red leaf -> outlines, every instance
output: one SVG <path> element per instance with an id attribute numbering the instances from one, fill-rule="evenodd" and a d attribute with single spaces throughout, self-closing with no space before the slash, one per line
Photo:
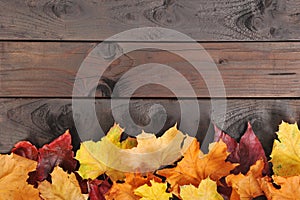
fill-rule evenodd
<path id="1" fill-rule="evenodd" d="M 38 157 L 38 151 L 36 147 L 29 142 L 25 141 L 20 141 L 22 142 L 18 142 L 12 150 L 12 153 L 14 153 L 23 157 L 33 160 L 37 161 Z"/>
<path id="2" fill-rule="evenodd" d="M 90 190 L 89 195 L 90 200 L 105 200 L 104 194 L 108 192 L 112 185 L 108 180 L 109 179 L 102 180 L 94 179 L 96 180 L 89 181 L 89 186 Z"/>
<path id="3" fill-rule="evenodd" d="M 214 139 L 215 141 L 219 141 L 221 139 L 227 146 L 227 151 L 231 153 L 230 154 L 227 159 L 229 161 L 233 163 L 237 163 L 241 160 L 240 159 L 238 151 L 239 153 L 239 145 L 234 138 L 233 138 L 221 130 L 219 129 L 215 126 L 215 134 Z"/>
<path id="4" fill-rule="evenodd" d="M 260 142 L 254 133 L 250 124 L 251 123 L 248 123 L 248 127 L 246 131 L 242 137 L 241 138 L 240 142 L 238 143 L 232 138 L 228 135 L 215 127 L 215 141 L 217 141 L 221 139 L 227 144 L 228 150 L 231 154 L 227 157 L 228 161 L 236 163 L 237 162 L 241 164 L 233 170 L 233 174 L 237 174 L 241 172 L 241 173 L 246 174 L 250 168 L 251 165 L 255 164 L 257 160 L 262 159 L 264 160 L 265 166 L 263 172 L 263 174 L 269 174 L 269 167 L 265 153 L 262 146 Z"/>
<path id="5" fill-rule="evenodd" d="M 75 175 L 80 187 L 82 195 L 83 194 L 88 194 L 88 181 L 87 179 L 83 179 L 77 172 L 73 172 Z"/>
<path id="6" fill-rule="evenodd" d="M 44 145 L 43 147 L 39 149 L 38 154 L 38 160 L 37 158 L 38 163 L 36 171 L 32 172 L 29 173 L 29 177 L 28 182 L 31 184 L 36 185 L 38 181 L 42 181 L 50 178 L 49 175 L 53 170 L 55 166 L 59 165 L 61 167 L 66 171 L 70 172 L 75 171 L 77 163 L 77 161 L 73 158 L 74 154 L 72 150 L 71 140 L 71 136 L 68 130 L 65 133 L 53 141 L 49 144 Z"/>

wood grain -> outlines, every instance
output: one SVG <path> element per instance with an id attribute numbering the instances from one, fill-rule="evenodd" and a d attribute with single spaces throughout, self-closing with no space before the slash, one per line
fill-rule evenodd
<path id="1" fill-rule="evenodd" d="M 229 0 L 222 1 L 212 0 L 139 0 L 125 0 L 121 1 L 113 0 L 105 1 L 87 0 L 83 1 L 75 0 L 26 0 L 22 1 L 18 0 L 0 0 L 0 39 L 21 40 L 94 40 L 101 41 L 117 33 L 134 28 L 148 26 L 155 27 L 159 26 L 176 30 L 184 33 L 198 41 L 228 41 L 237 40 L 241 41 L 274 40 L 292 40 L 299 39 L 299 20 L 300 4 L 298 0 L 243 0 L 239 1 Z"/>
<path id="2" fill-rule="evenodd" d="M 184 86 L 178 79 L 184 77 L 188 82 L 187 86 L 192 86 L 197 97 L 225 97 L 220 93 L 210 94 L 205 81 L 215 82 L 218 78 L 210 65 L 201 64 L 206 75 L 202 76 L 188 62 L 178 55 L 189 56 L 193 62 L 200 63 L 205 60 L 204 50 L 193 49 L 189 43 L 159 43 L 155 44 L 156 49 L 142 49 L 147 43 L 108 43 L 104 48 L 98 49 L 99 57 L 93 60 L 97 67 L 95 68 L 88 67 L 83 70 L 85 74 L 77 77 L 80 82 L 74 90 L 79 91 L 78 96 L 91 96 L 96 90 L 96 97 L 110 97 L 114 89 L 114 95 L 118 97 L 189 97 L 193 96 L 188 87 Z M 299 87 L 300 73 L 300 43 L 296 42 L 286 43 L 269 43 L 200 43 L 213 60 L 209 64 L 215 63 L 220 74 L 226 90 L 226 96 L 235 98 L 244 97 L 300 97 Z M 0 97 L 71 97 L 77 72 L 91 50 L 96 47 L 98 43 L 63 42 L 0 42 Z M 180 77 L 171 76 L 168 71 L 154 70 L 151 66 L 142 68 L 147 80 L 153 80 L 156 84 L 145 84 L 139 80 L 140 74 L 133 71 L 134 67 L 148 63 L 158 63 L 170 66 L 179 73 Z M 123 48 L 133 47 L 138 46 L 141 50 L 131 52 L 121 56 Z M 160 82 L 173 86 L 180 91 L 176 94 L 172 93 L 168 87 L 163 87 Z M 102 77 L 96 76 L 98 69 L 106 69 Z M 130 89 L 134 88 L 136 85 L 141 86 L 131 96 Z M 124 79 L 120 79 L 126 73 L 132 74 Z M 173 53 L 162 50 L 166 48 L 172 49 Z M 217 86 L 211 85 L 210 88 L 218 90 Z M 119 88 L 113 88 L 118 82 Z"/>
<path id="3" fill-rule="evenodd" d="M 180 120 L 181 111 L 177 100 L 163 99 L 139 99 L 131 100 L 128 106 L 126 101 L 119 107 L 111 107 L 111 102 L 107 99 L 104 99 L 95 101 L 96 112 L 101 127 L 105 132 L 114 124 L 113 112 L 120 117 L 117 122 L 126 128 L 126 132 L 131 135 L 138 134 L 141 130 L 133 126 L 128 122 L 128 116 L 124 116 L 123 109 L 129 106 L 130 108 L 131 117 L 135 123 L 141 126 L 147 125 L 151 117 L 157 119 L 153 127 L 149 127 L 147 131 L 155 130 L 159 124 L 161 117 L 166 116 L 166 121 L 161 129 L 156 133 L 159 135 L 177 122 L 181 125 L 186 124 L 184 132 L 195 135 L 202 142 L 205 135 L 213 132 L 212 123 L 218 126 L 225 121 L 223 129 L 233 137 L 239 139 L 244 132 L 248 121 L 252 124 L 254 131 L 262 143 L 267 155 L 270 154 L 274 137 L 279 125 L 282 120 L 292 123 L 296 122 L 300 123 L 300 104 L 299 100 L 290 100 L 286 99 L 276 100 L 272 99 L 268 100 L 256 99 L 246 100 L 242 99 L 228 100 L 226 113 L 222 113 L 216 110 L 212 110 L 210 100 L 197 100 L 201 111 L 200 117 L 200 121 L 193 119 L 187 118 Z M 74 126 L 71 100 L 67 99 L 8 99 L 0 99 L 0 123 L 1 131 L 0 152 L 8 152 L 18 140 L 28 140 L 39 146 L 52 140 L 62 133 L 67 129 L 70 129 L 73 137 L 73 144 L 77 149 L 80 139 Z M 81 126 L 88 127 L 90 136 L 99 135 L 95 126 L 88 121 Z M 194 126 L 196 122 L 198 127 L 198 133 L 189 133 L 188 127 Z M 161 113 L 161 109 L 156 109 L 157 104 L 161 105 L 165 110 L 165 114 Z M 75 117 L 87 119 L 91 116 L 81 114 Z M 184 100 L 188 105 L 191 100 Z M 80 137 L 84 136 L 80 133 Z"/>

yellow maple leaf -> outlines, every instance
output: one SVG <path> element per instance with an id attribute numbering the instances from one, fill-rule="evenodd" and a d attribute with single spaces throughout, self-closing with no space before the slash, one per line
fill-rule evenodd
<path id="1" fill-rule="evenodd" d="M 226 159 L 229 154 L 227 151 L 227 147 L 225 143 L 221 141 L 214 143 L 210 144 L 210 150 L 208 154 L 204 154 L 200 151 L 198 142 L 195 138 L 192 143 L 184 154 L 184 156 L 182 160 L 178 162 L 176 168 L 168 168 L 157 171 L 158 174 L 166 177 L 168 182 L 171 184 L 174 193 L 178 195 L 178 186 L 186 185 L 191 184 L 195 186 L 199 186 L 200 182 L 208 177 L 215 181 L 217 181 L 221 178 L 229 174 L 231 170 L 235 168 L 238 164 L 233 164 L 229 162 L 226 162 Z"/>
<path id="2" fill-rule="evenodd" d="M 279 131 L 277 132 L 278 138 L 280 140 L 275 140 L 273 146 L 272 152 L 270 156 L 272 158 L 271 161 L 273 165 L 273 170 L 275 175 L 282 176 L 290 176 L 299 175 L 300 173 L 300 132 L 296 123 L 294 124 L 290 124 L 283 122 L 282 122 L 279 127 Z"/>
<path id="3" fill-rule="evenodd" d="M 182 132 L 177 129 L 176 125 L 166 131 L 161 137 L 155 138 L 157 137 L 153 134 L 143 132 L 137 136 L 137 143 L 138 141 L 137 147 L 131 148 L 133 149 L 128 149 L 124 150 L 125 153 L 122 158 L 124 160 L 123 163 L 127 165 L 128 169 L 135 171 L 145 172 L 154 171 L 160 167 L 163 166 L 172 164 L 182 156 L 182 148 L 186 146 L 188 136 L 184 135 Z"/>
<path id="4" fill-rule="evenodd" d="M 277 200 L 283 200 L 281 199 L 290 200 L 298 200 L 300 196 L 300 186 L 299 188 L 300 182 L 300 176 L 283 177 L 277 176 L 273 176 L 274 183 L 279 186 L 280 186 L 280 189 L 274 187 L 273 183 L 269 177 L 265 177 L 261 179 L 261 187 L 263 190 L 265 194 L 268 199 Z"/>
<path id="5" fill-rule="evenodd" d="M 119 126 L 120 125 L 115 123 L 110 129 L 108 133 L 107 133 L 105 137 L 118 147 L 122 148 L 123 149 L 129 149 L 136 146 L 137 144 L 137 140 L 134 138 L 129 137 L 125 140 L 121 142 L 120 143 L 121 136 L 124 131 L 124 129 Z"/>
<path id="6" fill-rule="evenodd" d="M 124 179 L 124 173 L 108 166 L 120 165 L 120 161 L 117 154 L 116 156 L 114 153 L 118 147 L 117 147 L 105 138 L 102 138 L 102 140 L 97 142 L 89 141 L 83 142 L 80 147 L 76 154 L 76 159 L 80 162 L 80 166 L 78 172 L 84 179 L 93 179 L 97 178 L 100 174 L 106 173 L 113 181 L 120 180 Z"/>
<path id="7" fill-rule="evenodd" d="M 172 194 L 166 192 L 167 188 L 167 183 L 158 183 L 152 180 L 150 180 L 151 186 L 149 186 L 146 184 L 143 185 L 134 190 L 134 194 L 139 196 L 142 197 L 141 200 L 169 200 L 172 196 Z"/>
<path id="8" fill-rule="evenodd" d="M 39 191 L 32 186 L 27 183 L 26 181 L 28 177 L 28 173 L 35 170 L 38 162 L 13 154 L 8 155 L 0 155 L 0 161 L 1 165 L 0 172 L 0 200 L 12 199 L 17 200 L 34 199 L 32 200 L 40 199 L 39 195 Z"/>
<path id="9" fill-rule="evenodd" d="M 46 180 L 38 184 L 38 189 L 40 192 L 41 197 L 46 200 L 84 200 L 86 199 L 82 193 L 78 182 L 74 173 L 69 174 L 59 167 L 55 167 L 52 173 L 51 174 L 52 179 L 52 183 L 50 183 Z"/>
<path id="10" fill-rule="evenodd" d="M 115 138 L 113 140 L 111 136 L 102 138 L 101 141 L 95 142 L 91 141 L 83 142 L 79 150 L 77 151 L 76 158 L 80 163 L 79 174 L 84 178 L 89 178 L 93 179 L 102 174 L 105 173 L 114 180 L 119 180 L 124 178 L 124 172 L 142 172 L 142 173 L 155 170 L 161 166 L 171 164 L 175 161 L 180 158 L 182 149 L 182 143 L 187 136 L 184 135 L 174 126 L 167 131 L 163 136 L 158 138 L 153 134 L 142 133 L 137 136 L 137 146 L 130 149 L 123 149 L 114 144 Z M 120 133 L 120 130 L 114 131 Z"/>
<path id="11" fill-rule="evenodd" d="M 232 187 L 232 193 L 230 199 L 248 199 L 250 200 L 256 197 L 263 195 L 263 192 L 260 186 L 260 182 L 258 181 L 262 176 L 262 171 L 264 168 L 264 161 L 262 160 L 258 160 L 255 164 L 250 167 L 250 169 L 246 175 L 244 175 L 240 173 L 237 175 L 231 174 L 226 177 L 226 181 L 228 185 Z"/>
<path id="12" fill-rule="evenodd" d="M 109 131 L 106 136 L 97 142 L 91 141 L 82 142 L 80 148 L 77 152 L 75 157 L 80 163 L 80 167 L 78 172 L 82 177 L 86 179 L 90 178 L 93 179 L 97 178 L 100 174 L 106 173 L 113 180 L 121 180 L 125 177 L 123 172 L 114 168 L 115 167 L 121 166 L 121 162 L 120 157 L 122 157 L 121 152 L 121 148 L 128 149 L 134 147 L 138 144 L 135 138 L 128 138 L 124 141 L 120 142 L 121 135 L 124 130 L 118 124 L 114 124 Z"/>
<path id="13" fill-rule="evenodd" d="M 205 178 L 207 179 L 202 180 L 197 189 L 194 185 L 188 185 L 180 186 L 180 196 L 182 199 L 183 200 L 208 200 L 206 199 L 215 200 L 223 200 L 223 198 L 217 191 L 217 186 L 216 182 L 211 180 L 210 178 Z"/>

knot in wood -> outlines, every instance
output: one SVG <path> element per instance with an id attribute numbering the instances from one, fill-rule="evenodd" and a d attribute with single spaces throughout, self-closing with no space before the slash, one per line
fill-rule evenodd
<path id="1" fill-rule="evenodd" d="M 61 0 L 54 0 L 56 1 L 52 1 L 45 5 L 46 7 L 51 8 L 51 10 L 57 18 L 63 19 L 66 20 L 73 20 L 77 19 L 83 15 L 83 10 L 81 6 L 77 1 Z"/>
<path id="2" fill-rule="evenodd" d="M 157 7 L 150 11 L 151 12 L 146 13 L 146 18 L 147 18 L 156 24 L 166 27 L 176 27 L 182 25 L 183 15 L 184 11 L 184 7 L 179 5 L 175 0 L 165 0 L 163 4 L 163 5 Z"/>

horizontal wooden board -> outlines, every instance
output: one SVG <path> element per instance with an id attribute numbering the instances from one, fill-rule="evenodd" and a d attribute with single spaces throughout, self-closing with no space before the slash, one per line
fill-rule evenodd
<path id="1" fill-rule="evenodd" d="M 134 28 L 150 26 L 153 27 L 163 27 L 180 31 L 199 41 L 210 41 L 214 40 L 223 41 L 241 40 L 245 41 L 270 40 L 292 40 L 299 39 L 299 19 L 300 4 L 298 0 L 281 1 L 263 0 L 243 0 L 239 1 L 231 0 L 220 1 L 214 0 L 184 0 L 180 1 L 172 0 L 121 0 L 123 1 L 111 0 L 102 1 L 88 0 L 83 1 L 75 0 L 71 1 L 61 0 L 28 0 L 24 1 L 16 0 L 0 0 L 0 39 L 57 40 L 104 40 L 120 32 Z"/>
<path id="2" fill-rule="evenodd" d="M 0 42 L 0 97 L 71 97 L 74 88 L 74 96 L 92 96 L 95 91 L 98 97 L 111 97 L 113 90 L 116 97 L 224 97 L 293 97 L 300 97 L 300 42 L 280 43 L 200 43 L 202 50 L 189 43 L 109 43 L 93 50 L 99 43 L 61 42 Z M 200 74 L 187 62 L 186 58 L 201 66 Z M 159 63 L 171 67 L 171 73 L 163 67 L 153 64 L 141 66 L 148 63 Z M 130 48 L 136 48 L 140 49 L 123 55 L 121 53 Z M 222 87 L 218 86 L 217 81 L 223 81 L 226 93 L 222 93 Z M 101 79 L 97 74 L 101 70 L 105 70 Z M 92 50 L 98 55 L 93 57 L 89 54 Z M 84 60 L 88 63 L 85 67 L 80 67 Z M 206 51 L 212 60 L 207 59 Z M 185 85 L 182 79 L 189 81 Z M 79 84 L 73 86 L 76 79 Z M 82 73 L 77 74 L 80 68 Z M 172 92 L 172 88 L 177 89 Z M 135 88 L 135 92 L 130 94 Z M 150 49 L 145 47 L 154 47 Z M 216 72 L 220 73 L 219 77 Z M 114 87 L 117 83 L 118 87 Z"/>
<path id="3" fill-rule="evenodd" d="M 116 121 L 124 127 L 126 132 L 131 135 L 139 133 L 141 129 L 131 125 L 124 111 L 129 105 L 130 116 L 133 121 L 140 126 L 146 126 L 153 118 L 153 126 L 148 127 L 146 131 L 151 132 L 153 131 L 159 135 L 177 122 L 182 131 L 195 136 L 202 142 L 206 134 L 213 133 L 212 123 L 220 126 L 224 121 L 223 129 L 233 137 L 239 139 L 244 132 L 248 121 L 252 124 L 254 131 L 262 143 L 267 154 L 269 155 L 272 147 L 272 143 L 277 129 L 282 120 L 290 122 L 300 122 L 300 101 L 284 99 L 280 100 L 266 100 L 258 99 L 246 100 L 242 99 L 228 100 L 227 105 L 227 111 L 223 112 L 217 109 L 211 109 L 212 102 L 208 100 L 198 100 L 198 104 L 200 109 L 200 121 L 191 117 L 195 109 L 192 108 L 181 111 L 178 100 L 158 99 L 138 99 L 132 100 L 128 103 L 125 99 L 121 100 L 119 106 L 111 107 L 111 101 L 107 99 L 102 99 L 95 102 L 96 111 L 100 126 L 106 132 L 113 125 L 114 121 L 113 113 L 118 117 Z M 72 111 L 72 103 L 70 99 L 8 99 L 0 99 L 0 125 L 1 129 L 0 152 L 8 152 L 13 146 L 17 142 L 21 140 L 28 140 L 39 146 L 52 140 L 57 137 L 67 129 L 70 129 L 73 137 L 73 145 L 77 148 L 81 138 L 90 138 L 100 137 L 100 135 L 91 119 L 92 111 L 87 114 L 80 113 L 76 116 L 75 120 L 81 119 L 86 123 L 75 126 L 79 130 L 85 127 L 87 131 L 85 135 L 80 132 L 79 137 L 75 128 Z M 189 133 L 189 130 L 196 125 L 198 129 L 197 133 Z M 165 118 L 166 120 L 161 129 L 154 131 L 158 127 Z M 190 105 L 192 100 L 184 100 L 182 103 Z M 184 119 L 180 119 L 183 112 L 189 114 Z M 217 103 L 224 106 L 226 104 L 221 100 L 217 100 Z"/>

